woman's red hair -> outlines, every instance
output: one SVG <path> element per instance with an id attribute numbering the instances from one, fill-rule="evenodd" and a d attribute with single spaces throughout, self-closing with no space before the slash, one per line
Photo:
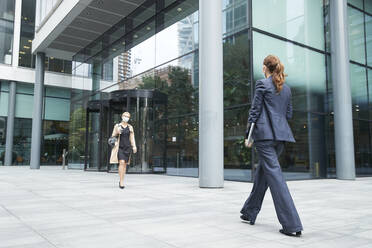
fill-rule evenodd
<path id="1" fill-rule="evenodd" d="M 272 75 L 273 81 L 276 87 L 277 91 L 278 92 L 280 92 L 282 90 L 285 80 L 286 74 L 284 74 L 284 66 L 281 62 L 277 56 L 273 55 L 268 55 L 264 60 L 264 62 L 263 63 Z"/>

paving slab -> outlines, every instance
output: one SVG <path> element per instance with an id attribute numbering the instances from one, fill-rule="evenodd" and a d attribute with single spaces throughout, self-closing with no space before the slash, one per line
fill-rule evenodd
<path id="1" fill-rule="evenodd" d="M 145 174 L 147 175 L 130 174 L 126 176 L 126 189 L 118 189 L 118 175 L 113 173 L 97 172 L 87 172 L 79 170 L 63 170 L 59 167 L 45 166 L 38 170 L 30 170 L 28 166 L 10 167 L 0 166 L 0 247 L 26 248 L 33 247 L 42 248 L 46 247 L 71 248 L 99 247 L 162 248 L 201 247 L 205 248 L 276 247 L 304 247 L 354 247 L 366 248 L 372 246 L 372 178 L 358 178 L 354 181 L 344 181 L 332 179 L 289 181 L 288 185 L 304 226 L 303 236 L 299 238 L 288 237 L 277 232 L 281 227 L 277 219 L 270 192 L 265 197 L 263 206 L 254 226 L 241 222 L 239 212 L 252 187 L 252 183 L 226 181 L 223 189 L 199 189 L 197 178 Z"/>

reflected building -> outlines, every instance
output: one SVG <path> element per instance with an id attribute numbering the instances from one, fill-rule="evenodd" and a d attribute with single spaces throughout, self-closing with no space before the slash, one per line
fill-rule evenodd
<path id="1" fill-rule="evenodd" d="M 132 74 L 130 65 L 131 56 L 131 52 L 129 51 L 131 50 L 127 51 L 118 56 L 118 82 L 120 82 L 128 80 L 131 76 Z"/>

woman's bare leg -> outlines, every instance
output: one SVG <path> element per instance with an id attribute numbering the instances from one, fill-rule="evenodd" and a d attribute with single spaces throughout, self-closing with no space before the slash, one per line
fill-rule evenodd
<path id="1" fill-rule="evenodd" d="M 125 160 L 120 160 L 119 162 L 119 166 L 118 170 L 120 179 L 120 186 L 124 186 L 124 178 L 126 171 L 126 164 Z"/>

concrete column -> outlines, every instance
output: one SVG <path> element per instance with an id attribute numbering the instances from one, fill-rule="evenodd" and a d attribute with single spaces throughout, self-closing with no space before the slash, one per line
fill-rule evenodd
<path id="1" fill-rule="evenodd" d="M 336 173 L 338 179 L 347 179 L 351 180 L 355 179 L 354 139 L 353 138 L 352 104 L 350 80 L 349 63 L 348 25 L 347 4 L 347 0 L 330 0 L 330 15 L 331 47 L 331 63 L 333 88 L 334 110 L 335 145 L 336 161 Z"/>
<path id="2" fill-rule="evenodd" d="M 4 165 L 9 166 L 13 165 L 12 164 L 13 145 L 14 129 L 15 108 L 16 100 L 16 82 L 10 82 L 9 92 L 8 107 L 7 128 L 6 137 L 5 158 Z"/>
<path id="3" fill-rule="evenodd" d="M 223 144 L 224 140 L 223 131 L 223 58 L 222 35 L 222 1 L 208 0 L 199 0 L 199 187 L 217 188 L 223 187 L 224 181 L 224 165 Z"/>
<path id="4" fill-rule="evenodd" d="M 40 169 L 40 156 L 41 146 L 42 124 L 43 97 L 44 87 L 45 53 L 38 52 L 36 55 L 35 77 L 34 92 L 33 114 L 32 123 L 32 131 L 31 150 L 31 154 L 30 169 Z"/>

